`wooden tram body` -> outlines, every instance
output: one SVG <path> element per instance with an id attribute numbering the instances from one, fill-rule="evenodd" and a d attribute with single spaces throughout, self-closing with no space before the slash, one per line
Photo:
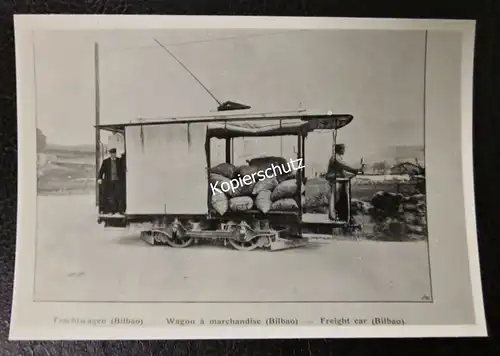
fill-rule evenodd
<path id="1" fill-rule="evenodd" d="M 122 124 L 96 125 L 96 139 L 102 130 L 122 135 L 124 139 L 126 174 L 126 212 L 122 214 L 98 214 L 97 221 L 107 227 L 126 227 L 136 224 L 150 225 L 140 234 L 143 240 L 153 245 L 160 244 L 176 247 L 187 247 L 204 239 L 220 239 L 239 250 L 251 250 L 260 247 L 278 250 L 304 245 L 308 242 L 301 232 L 304 227 L 314 225 L 327 225 L 333 227 L 345 227 L 350 225 L 350 179 L 339 178 L 339 183 L 347 185 L 348 221 L 341 221 L 335 218 L 335 198 L 333 189 L 330 206 L 330 213 L 327 217 L 304 213 L 302 201 L 304 197 L 300 188 L 306 180 L 304 169 L 296 170 L 298 211 L 270 211 L 264 214 L 256 210 L 241 212 L 228 212 L 221 217 L 211 207 L 211 189 L 209 183 L 209 169 L 211 165 L 211 140 L 218 139 L 223 141 L 225 146 L 225 162 L 233 163 L 232 143 L 236 138 L 294 136 L 297 140 L 297 159 L 302 161 L 302 166 L 307 165 L 305 159 L 306 139 L 309 133 L 316 130 L 330 130 L 335 144 L 337 130 L 349 124 L 353 119 L 352 115 L 340 115 L 322 112 L 297 111 L 293 112 L 254 114 L 230 114 L 224 112 L 202 117 L 191 117 L 136 121 Z M 96 142 L 96 161 L 99 165 L 103 155 L 101 143 Z M 98 211 L 100 202 L 97 198 Z"/>

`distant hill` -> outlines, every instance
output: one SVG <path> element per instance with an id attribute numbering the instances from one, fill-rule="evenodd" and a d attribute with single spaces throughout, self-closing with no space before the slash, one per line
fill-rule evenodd
<path id="1" fill-rule="evenodd" d="M 92 145 L 61 145 L 47 144 L 44 150 L 39 153 L 39 163 L 45 162 L 54 164 L 58 164 L 93 165 L 95 166 L 95 147 Z"/>
<path id="2" fill-rule="evenodd" d="M 425 161 L 424 146 L 390 146 L 379 152 L 371 154 L 365 156 L 365 163 L 373 163 L 381 161 L 395 162 L 402 161 L 409 161 L 413 162 L 417 159 L 422 162 Z"/>
<path id="3" fill-rule="evenodd" d="M 45 152 L 48 153 L 66 152 L 83 153 L 94 154 L 95 152 L 95 146 L 93 145 L 65 145 L 47 144 L 45 148 Z"/>
<path id="4" fill-rule="evenodd" d="M 424 146 L 392 146 L 387 148 L 387 155 L 395 159 L 406 159 L 417 158 L 423 161 L 425 151 Z"/>

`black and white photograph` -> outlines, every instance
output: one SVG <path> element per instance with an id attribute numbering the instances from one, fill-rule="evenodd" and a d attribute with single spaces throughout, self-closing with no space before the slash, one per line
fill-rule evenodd
<path id="1" fill-rule="evenodd" d="M 82 26 L 24 30 L 29 20 L 27 16 L 18 32 L 26 35 L 18 43 L 18 90 L 23 101 L 26 138 L 36 138 L 18 154 L 36 155 L 36 177 L 25 178 L 26 192 L 37 192 L 29 197 L 34 237 L 18 236 L 18 240 L 31 245 L 26 256 L 16 258 L 16 289 L 21 282 L 30 296 L 15 294 L 14 319 L 26 298 L 34 309 L 49 313 L 36 324 L 61 336 L 65 328 L 88 339 L 90 329 L 155 327 L 159 328 L 230 327 L 324 326 L 333 335 L 339 327 L 405 327 L 409 325 L 469 325 L 480 334 L 482 306 L 477 270 L 472 269 L 470 243 L 477 244 L 466 223 L 461 127 L 464 93 L 464 36 L 460 31 L 419 28 L 335 28 L 279 26 L 186 26 L 116 27 Z M 138 312 L 144 304 L 159 321 L 158 326 Z M 28 258 L 32 271 L 17 274 Z M 30 324 L 26 314 L 12 325 Z M 29 326 L 30 334 L 50 335 Z M 105 316 L 107 306 L 115 308 L 114 316 Z"/>

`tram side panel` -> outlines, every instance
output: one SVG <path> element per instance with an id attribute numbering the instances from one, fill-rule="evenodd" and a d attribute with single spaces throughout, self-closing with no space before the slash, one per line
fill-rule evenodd
<path id="1" fill-rule="evenodd" d="M 127 215 L 206 215 L 208 211 L 207 201 L 208 197 L 207 183 L 208 179 L 206 152 L 205 148 L 207 123 L 200 123 L 180 124 L 175 123 L 170 124 L 135 126 L 126 127 L 127 167 Z"/>

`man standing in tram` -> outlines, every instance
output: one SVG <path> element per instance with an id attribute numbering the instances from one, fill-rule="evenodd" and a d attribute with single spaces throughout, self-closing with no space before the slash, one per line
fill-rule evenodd
<path id="1" fill-rule="evenodd" d="M 347 182 L 336 182 L 337 178 L 346 178 L 346 172 L 355 175 L 363 173 L 363 165 L 359 168 L 354 168 L 346 164 L 343 159 L 345 152 L 345 144 L 336 144 L 334 147 L 334 151 L 332 156 L 329 161 L 326 178 L 329 182 L 332 196 L 330 198 L 330 219 L 348 222 L 348 205 L 349 203 L 347 195 Z M 337 216 L 331 216 L 335 212 Z"/>
<path id="2" fill-rule="evenodd" d="M 104 159 L 100 168 L 97 181 L 102 190 L 103 203 L 102 212 L 106 214 L 114 214 L 118 213 L 123 214 L 125 210 L 124 205 L 124 197 L 125 171 L 122 159 L 117 157 L 115 148 L 109 149 L 110 157 Z"/>

